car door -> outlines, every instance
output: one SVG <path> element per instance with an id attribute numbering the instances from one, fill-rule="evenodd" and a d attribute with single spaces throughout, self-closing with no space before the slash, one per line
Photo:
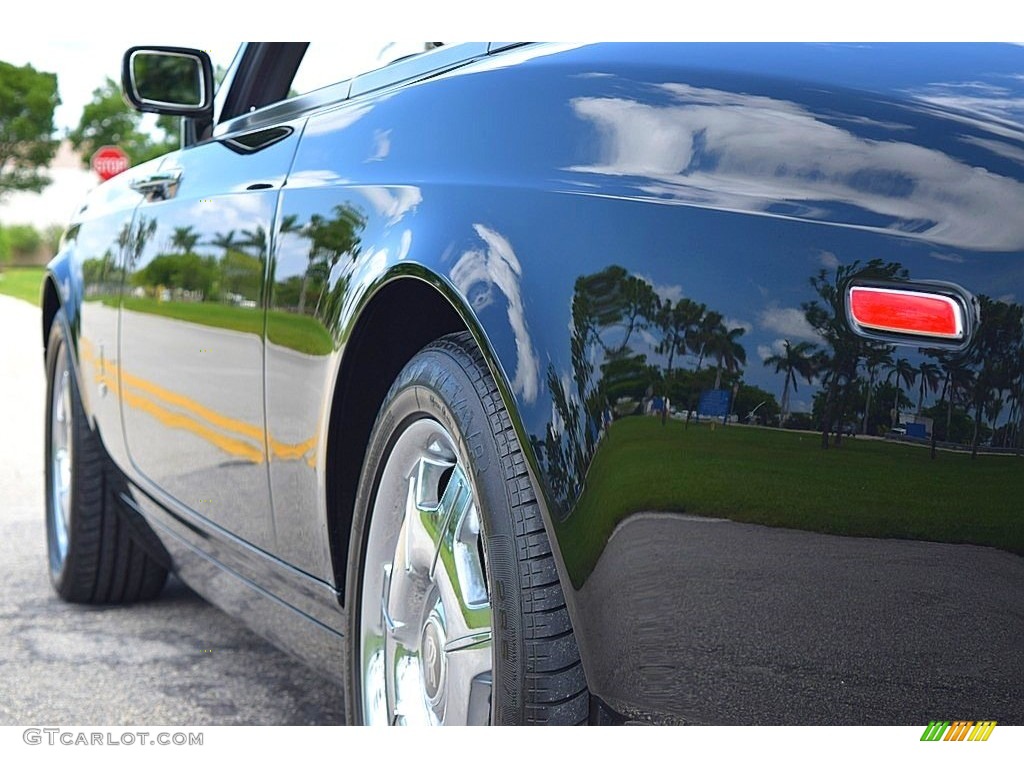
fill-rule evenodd
<path id="1" fill-rule="evenodd" d="M 263 368 L 264 361 L 265 277 L 278 195 L 296 147 L 299 123 L 264 124 L 211 139 L 168 155 L 155 172 L 135 182 L 146 196 L 137 209 L 133 226 L 135 241 L 128 258 L 121 318 L 121 371 L 123 424 L 128 452 L 135 468 L 163 494 L 254 545 L 270 550 L 274 539 L 266 461 Z"/>

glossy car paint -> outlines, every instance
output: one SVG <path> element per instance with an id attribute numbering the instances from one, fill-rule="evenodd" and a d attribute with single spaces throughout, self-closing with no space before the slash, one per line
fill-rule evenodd
<path id="1" fill-rule="evenodd" d="M 541 490 L 591 693 L 617 716 L 662 722 L 737 723 L 914 723 L 942 717 L 1024 722 L 1018 690 L 1024 676 L 1019 447 L 1024 233 L 1024 53 L 1004 46 L 824 46 L 595 45 L 514 47 L 418 82 L 263 122 L 255 112 L 245 130 L 291 128 L 289 136 L 239 154 L 224 135 L 162 161 L 186 168 L 175 199 L 152 204 L 131 193 L 128 181 L 154 171 L 141 167 L 101 188 L 75 222 L 51 274 L 77 334 L 77 365 L 88 409 L 111 456 L 134 485 L 127 502 L 154 526 L 186 581 L 329 672 L 341 669 L 348 508 L 329 505 L 333 451 L 360 462 L 367 434 L 339 432 L 347 403 L 374 412 L 355 392 L 380 389 L 386 349 L 349 345 L 373 324 L 380 345 L 396 344 L 451 308 L 478 339 L 501 385 Z M 970 306 L 974 331 L 965 344 L 881 335 L 868 340 L 850 331 L 843 297 L 849 284 L 948 286 Z M 698 408 L 692 393 L 713 387 L 739 395 L 738 376 L 802 413 L 818 404 L 839 436 L 753 425 L 630 414 L 663 389 L 652 369 L 683 382 L 680 412 Z M 205 258 L 223 281 L 227 264 L 261 270 L 243 307 L 222 285 L 185 297 L 195 284 L 155 285 L 144 267 L 162 254 Z M 900 398 L 904 414 L 932 413 L 932 429 L 965 441 L 967 450 L 882 438 Z M 379 317 L 374 303 L 411 283 L 434 298 Z M 137 288 L 148 302 L 193 303 L 187 320 L 130 301 Z M 703 338 L 691 312 L 717 313 L 719 333 Z M 827 353 L 816 375 L 802 376 L 792 359 Z M 110 251 L 122 283 L 86 263 Z M 152 219 L 158 230 L 135 259 L 131 246 Z M 235 253 L 228 232 L 265 228 Z M 197 242 L 174 245 L 173 228 L 191 226 Z M 189 208 L 209 199 L 218 207 L 209 219 Z M 863 418 L 865 384 L 877 400 Z M 129 220 L 135 240 L 118 236 Z"/>

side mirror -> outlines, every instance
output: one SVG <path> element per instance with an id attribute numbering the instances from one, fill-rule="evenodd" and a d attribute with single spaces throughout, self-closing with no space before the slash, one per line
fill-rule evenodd
<path id="1" fill-rule="evenodd" d="M 211 117 L 213 105 L 213 68 L 208 54 L 200 50 L 163 46 L 143 46 L 130 48 L 123 57 L 122 86 L 125 99 L 134 109 L 165 115 L 196 117 Z"/>

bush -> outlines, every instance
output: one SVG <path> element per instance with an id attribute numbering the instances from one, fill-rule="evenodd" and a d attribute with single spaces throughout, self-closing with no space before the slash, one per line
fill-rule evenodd
<path id="1" fill-rule="evenodd" d="M 10 259 L 10 251 L 6 229 L 0 224 L 0 267 Z"/>
<path id="2" fill-rule="evenodd" d="M 800 430 L 814 430 L 816 426 L 812 419 L 812 414 L 798 412 L 796 413 L 791 413 L 787 419 L 785 425 L 786 428 Z"/>
<path id="3" fill-rule="evenodd" d="M 15 256 L 30 256 L 36 253 L 42 243 L 42 236 L 32 225 L 24 224 L 7 226 L 6 233 L 10 252 Z"/>

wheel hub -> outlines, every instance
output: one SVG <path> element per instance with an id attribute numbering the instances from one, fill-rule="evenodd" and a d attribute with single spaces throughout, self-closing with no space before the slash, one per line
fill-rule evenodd
<path id="1" fill-rule="evenodd" d="M 433 707 L 440 703 L 444 689 L 445 680 L 446 664 L 444 631 L 437 616 L 432 614 L 424 626 L 421 639 L 421 650 L 420 659 L 425 692 L 428 700 Z"/>
<path id="2" fill-rule="evenodd" d="M 52 536 L 51 567 L 56 570 L 62 567 L 67 554 L 69 539 L 73 457 L 71 380 L 65 352 L 61 350 L 54 369 L 50 409 L 50 453 L 49 457 L 50 483 L 49 524 Z"/>
<path id="3" fill-rule="evenodd" d="M 436 421 L 424 418 L 409 425 L 399 436 L 383 468 L 370 520 L 360 607 L 360 683 L 364 720 L 368 723 L 419 724 L 452 724 L 487 723 L 490 718 L 490 688 L 492 667 L 491 616 L 479 515 L 472 485 L 449 433 Z"/>

